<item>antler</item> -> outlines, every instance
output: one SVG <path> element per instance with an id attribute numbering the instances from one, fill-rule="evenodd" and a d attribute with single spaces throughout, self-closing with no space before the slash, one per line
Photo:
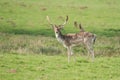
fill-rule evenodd
<path id="1" fill-rule="evenodd" d="M 46 16 L 47 20 L 51 26 L 52 25 L 54 24 L 50 22 L 49 16 Z"/>
<path id="2" fill-rule="evenodd" d="M 80 31 L 84 31 L 83 27 L 82 27 L 80 23 L 79 26 Z M 75 27 L 78 27 L 78 25 L 76 21 L 74 23 Z"/>
<path id="3" fill-rule="evenodd" d="M 81 31 L 84 31 L 83 26 L 82 28 L 81 24 L 79 24 L 79 29 L 80 27 Z"/>
<path id="4" fill-rule="evenodd" d="M 65 21 L 62 25 L 63 27 L 67 22 L 68 20 L 68 16 L 66 16 L 66 20 Z"/>
<path id="5" fill-rule="evenodd" d="M 60 24 L 60 28 L 63 28 L 65 24 L 66 24 L 68 20 L 68 16 L 66 16 L 66 18 L 65 22 L 61 25 Z M 47 15 L 46 18 L 49 23 L 49 24 L 53 26 L 53 23 L 51 23 L 49 17 Z"/>
<path id="6" fill-rule="evenodd" d="M 78 27 L 78 25 L 76 21 L 74 23 L 75 27 Z"/>

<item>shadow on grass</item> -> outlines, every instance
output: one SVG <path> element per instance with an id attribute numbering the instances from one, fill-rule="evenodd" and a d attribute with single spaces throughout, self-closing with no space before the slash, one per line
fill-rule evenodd
<path id="1" fill-rule="evenodd" d="M 98 30 L 95 31 L 95 30 L 91 32 L 97 34 L 97 36 L 101 36 L 112 37 L 119 36 L 120 34 L 120 29 L 115 29 L 109 28 L 111 29 Z"/>
<path id="2" fill-rule="evenodd" d="M 23 34 L 28 35 L 39 35 L 45 36 L 49 37 L 47 36 L 51 37 L 55 37 L 54 32 L 52 29 L 41 29 L 35 30 L 37 29 L 33 30 L 19 29 L 10 29 L 8 30 L 1 30 L 1 32 L 9 33 L 13 34 L 17 34 L 15 35 L 20 34 L 21 34 L 25 35 Z M 98 36 L 103 36 L 110 37 L 119 36 L 120 32 L 120 29 L 115 29 L 109 28 L 111 29 L 97 30 L 92 30 L 90 31 Z M 71 32 L 73 31 L 69 31 L 63 30 L 62 32 L 66 34 L 67 33 Z M 76 33 L 77 33 L 77 32 L 76 31 Z"/>
<path id="3" fill-rule="evenodd" d="M 105 30 L 104 34 L 109 37 L 115 36 L 119 36 L 120 34 L 120 29 L 115 29 L 109 28 L 111 29 L 105 29 L 104 32 Z"/>
<path id="4" fill-rule="evenodd" d="M 48 38 L 48 36 L 53 37 L 54 37 L 54 33 L 53 30 L 49 29 L 44 29 L 32 30 L 18 29 L 9 29 L 8 31 L 4 30 L 0 31 L 3 32 L 12 34 L 16 34 L 17 36 L 17 34 L 26 35 L 38 35 L 47 36 Z"/>
<path id="5" fill-rule="evenodd" d="M 78 63 L 89 63 L 89 61 L 87 60 L 77 60 Z"/>

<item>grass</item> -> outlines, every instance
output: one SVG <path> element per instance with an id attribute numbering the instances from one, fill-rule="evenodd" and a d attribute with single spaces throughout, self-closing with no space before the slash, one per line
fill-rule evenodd
<path id="1" fill-rule="evenodd" d="M 119 24 L 120 16 L 120 0 L 92 0 L 94 1 L 86 0 L 31 0 L 0 0 L 0 80 L 118 80 L 120 79 L 119 75 L 120 75 L 119 67 L 120 59 L 119 61 L 120 53 L 120 22 Z M 74 28 L 73 23 L 75 20 L 82 24 L 86 31 L 94 33 L 98 36 L 94 46 L 95 54 L 95 61 L 96 62 L 92 63 L 85 58 L 87 52 L 84 48 L 80 46 L 74 48 L 74 52 L 76 57 L 76 63 L 72 59 L 69 65 L 67 62 L 66 49 L 62 45 L 58 43 L 54 36 L 54 32 L 48 23 L 46 19 L 47 14 L 53 23 L 58 24 L 62 24 L 67 14 L 69 16 L 69 20 L 62 32 L 64 34 L 68 33 L 79 32 L 79 29 Z"/>
<path id="2" fill-rule="evenodd" d="M 42 1 L 36 0 L 29 0 L 23 1 L 25 0 L 18 1 L 14 0 L 8 1 L 10 0 L 1 0 L 0 3 L 0 7 L 1 11 L 0 16 L 0 25 L 1 23 L 0 30 L 1 32 L 5 32 L 17 34 L 24 34 L 37 35 L 52 36 L 53 34 L 53 33 L 48 26 L 48 24 L 46 20 L 46 16 L 49 15 L 52 20 L 53 23 L 59 24 L 63 23 L 63 20 L 66 15 L 70 16 L 69 17 L 69 21 L 65 28 L 66 32 L 75 32 L 79 30 L 73 28 L 73 22 L 76 21 L 80 22 L 85 28 L 87 30 L 91 32 L 93 32 L 100 36 L 119 36 L 120 32 L 120 30 L 119 25 L 120 27 L 119 21 L 120 17 L 119 12 L 120 14 L 119 5 L 119 0 L 110 0 L 112 1 L 105 0 L 99 1 L 95 0 L 92 2 L 88 0 L 84 1 L 83 0 L 79 1 L 78 0 L 62 1 L 56 0 L 49 5 L 49 4 L 51 1 L 46 0 Z"/>
<path id="3" fill-rule="evenodd" d="M 94 63 L 91 62 L 82 57 L 78 56 L 76 56 L 76 62 L 72 61 L 74 60 L 72 58 L 71 61 L 68 65 L 67 60 L 67 58 L 63 56 L 55 56 L 37 55 L 27 55 L 9 54 L 2 54 L 1 52 L 0 57 L 0 72 L 1 80 L 37 80 L 73 80 L 109 80 L 119 80 L 120 78 L 119 74 L 120 74 L 119 66 L 120 60 L 120 58 L 118 57 L 98 57 L 96 58 Z"/>
<path id="4" fill-rule="evenodd" d="M 41 54 L 52 55 L 56 55 L 60 54 L 61 55 L 65 55 L 66 53 L 66 49 L 53 37 L 47 37 L 39 35 L 35 36 L 27 35 L 17 35 L 11 34 L 1 33 L 0 40 L 0 52 L 5 53 L 9 53 L 26 54 Z M 120 54 L 120 42 L 118 41 L 119 39 L 119 37 L 114 37 L 114 40 L 113 37 L 105 38 L 107 37 L 97 37 L 96 44 L 95 42 L 94 48 L 95 52 L 95 56 L 119 56 Z M 74 52 L 75 54 L 73 55 L 87 55 L 87 52 L 83 45 L 79 46 L 78 46 L 74 48 Z"/>

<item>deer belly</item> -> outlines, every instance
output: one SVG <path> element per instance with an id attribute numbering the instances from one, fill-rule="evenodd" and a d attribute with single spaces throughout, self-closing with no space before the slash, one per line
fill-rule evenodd
<path id="1" fill-rule="evenodd" d="M 70 43 L 74 45 L 75 45 L 79 44 L 83 42 L 83 39 L 74 39 L 76 40 L 71 40 Z"/>

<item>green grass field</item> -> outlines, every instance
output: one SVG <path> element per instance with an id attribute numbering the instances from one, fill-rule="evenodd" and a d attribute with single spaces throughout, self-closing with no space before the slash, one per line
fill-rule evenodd
<path id="1" fill-rule="evenodd" d="M 76 56 L 76 61 L 75 63 L 72 59 L 71 61 L 68 65 L 67 60 L 68 59 L 64 56 L 55 56 L 37 55 L 25 55 L 7 54 L 4 54 L 0 55 L 0 74 L 1 78 L 0 80 L 119 80 L 120 78 L 120 72 L 119 68 L 120 64 L 120 58 L 106 57 L 100 57 L 96 58 L 95 62 L 93 63 L 90 62 L 86 60 L 82 57 L 78 56 L 77 58 Z"/>
<path id="2" fill-rule="evenodd" d="M 120 61 L 120 21 L 119 23 L 120 17 L 120 0 L 91 0 L 93 1 L 87 0 L 31 0 L 0 0 L 0 80 L 118 80 L 120 79 L 119 75 L 120 75 L 119 65 Z M 76 57 L 76 61 L 72 60 L 68 65 L 67 61 L 67 57 L 66 50 L 55 38 L 54 33 L 46 19 L 47 14 L 53 23 L 58 24 L 62 24 L 67 14 L 69 17 L 68 23 L 65 26 L 64 31 L 63 29 L 62 34 L 79 32 L 79 29 L 75 28 L 73 24 L 75 20 L 76 21 L 81 24 L 86 31 L 91 32 L 97 35 L 97 39 L 94 46 L 95 54 L 95 61 L 93 64 L 90 60 L 86 59 L 87 52 L 82 45 L 74 48 L 74 52 Z"/>

